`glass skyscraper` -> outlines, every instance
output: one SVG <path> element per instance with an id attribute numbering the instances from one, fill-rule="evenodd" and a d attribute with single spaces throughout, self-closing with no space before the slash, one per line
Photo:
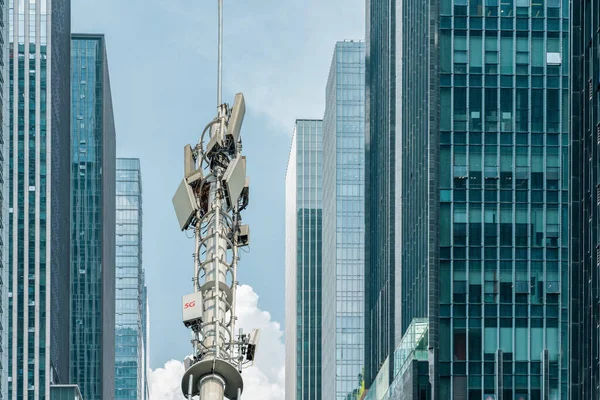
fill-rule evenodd
<path id="1" fill-rule="evenodd" d="M 146 399 L 147 381 L 147 354 L 148 348 L 147 337 L 147 292 L 142 264 L 142 186 L 140 160 L 131 158 L 118 158 L 117 162 L 116 197 L 117 210 L 116 227 L 116 252 L 117 258 L 116 277 L 116 338 L 115 390 L 114 400 L 133 400 Z"/>
<path id="2" fill-rule="evenodd" d="M 70 235 L 70 50 L 70 1 L 37 0 L 21 1 L 9 0 L 3 2 L 7 23 L 5 73 L 6 117 L 8 176 L 6 196 L 8 201 L 7 229 L 8 274 L 5 283 L 8 288 L 8 301 L 6 306 L 8 338 L 8 387 L 1 390 L 12 400 L 50 398 L 50 383 L 66 383 L 69 379 L 69 328 L 70 267 L 69 263 Z"/>
<path id="3" fill-rule="evenodd" d="M 524 396 L 533 399 L 568 399 L 569 333 L 568 192 L 569 98 L 569 3 L 565 1 L 502 1 L 498 4 L 465 5 L 458 0 L 441 2 L 439 71 L 440 85 L 439 124 L 440 149 L 439 160 L 439 333 L 439 398 L 493 394 L 506 398 Z"/>
<path id="4" fill-rule="evenodd" d="M 396 290 L 401 312 L 394 315 L 395 335 L 404 334 L 416 317 L 428 319 L 428 368 L 432 399 L 567 399 L 569 394 L 569 276 L 568 221 L 569 180 L 568 157 L 569 133 L 569 3 L 565 1 L 510 0 L 492 1 L 445 0 L 426 3 L 411 1 L 389 5 L 385 21 L 396 24 L 391 37 L 396 37 L 391 73 L 382 76 L 396 76 L 396 87 L 384 88 L 372 76 L 381 72 L 380 66 L 367 63 L 367 84 L 395 99 L 397 193 L 401 193 L 394 217 L 398 228 L 396 267 Z M 389 153 L 370 147 L 367 139 L 367 161 Z M 367 256 L 366 288 L 370 279 L 380 282 L 377 275 L 369 274 L 370 263 Z M 388 353 L 389 370 L 397 373 L 392 354 Z M 384 2 L 370 1 L 371 19 L 373 11 Z M 371 36 L 371 48 L 376 48 L 377 36 Z M 371 113 L 376 106 L 376 98 L 370 98 Z M 371 340 L 387 336 L 387 330 Z"/>
<path id="5" fill-rule="evenodd" d="M 570 246 L 571 284 L 570 289 L 572 298 L 571 307 L 571 400 L 579 400 L 600 398 L 600 283 L 600 245 L 598 212 L 600 205 L 600 177 L 598 170 L 600 163 L 598 148 L 600 141 L 600 3 L 596 0 L 572 2 L 572 57 L 571 80 L 572 97 L 571 150 L 571 176 L 570 205 L 571 242 Z"/>
<path id="6" fill-rule="evenodd" d="M 8 69 L 8 53 L 9 47 L 2 41 L 0 44 L 0 56 L 4 62 L 0 68 L 0 103 L 3 107 L 0 107 L 0 161 L 0 175 L 3 179 L 0 179 L 0 308 L 4 311 L 8 305 L 9 278 L 8 271 L 8 252 L 5 246 L 9 243 L 8 236 L 8 230 L 5 225 L 8 215 L 8 179 L 4 179 L 7 169 L 4 160 L 8 159 L 8 150 L 10 133 L 6 128 L 6 119 L 9 114 L 6 105 L 8 102 L 10 85 L 5 84 L 5 80 L 9 77 L 10 73 Z M 5 398 L 5 394 L 7 390 L 8 364 L 8 356 L 9 352 L 8 341 L 8 313 L 3 311 L 0 315 L 0 399 Z M 0 6 L 0 17 L 2 24 L 0 24 L 0 33 L 3 38 L 7 38 L 9 28 L 8 17 L 8 9 L 3 2 Z"/>
<path id="7" fill-rule="evenodd" d="M 322 335 L 321 337 L 322 266 L 322 120 L 296 120 L 286 175 L 286 203 L 285 207 L 286 221 L 286 285 L 286 400 L 320 400 L 322 379 L 321 362 Z"/>
<path id="8" fill-rule="evenodd" d="M 108 67 L 104 37 L 100 35 L 88 35 L 78 34 L 72 36 L 71 55 L 71 93 L 72 101 L 71 124 L 71 243 L 71 381 L 79 385 L 83 397 L 87 400 L 100 400 L 112 396 L 114 392 L 115 353 L 115 185 L 116 143 Z"/>
<path id="9" fill-rule="evenodd" d="M 384 364 L 388 366 L 388 380 L 392 378 L 393 365 L 386 361 L 394 351 L 395 345 L 401 336 L 396 331 L 396 282 L 396 256 L 398 252 L 396 248 L 396 166 L 395 125 L 396 107 L 395 94 L 397 83 L 394 77 L 395 68 L 396 40 L 395 0 L 366 0 L 366 46 L 365 163 L 365 215 L 365 291 L 364 310 L 365 344 L 365 369 L 364 376 L 366 387 L 369 387 Z"/>
<path id="10" fill-rule="evenodd" d="M 149 400 L 149 381 L 148 377 L 150 372 L 150 334 L 149 327 L 150 321 L 149 308 L 148 289 L 145 283 L 145 275 L 143 275 L 142 302 L 142 338 L 143 342 L 142 351 L 142 361 L 141 365 L 142 373 L 142 377 L 141 381 L 142 387 L 142 393 L 141 400 Z"/>
<path id="11" fill-rule="evenodd" d="M 364 180 L 364 75 L 365 42 L 344 41 L 336 44 L 326 90 L 326 106 L 323 121 L 323 168 L 322 299 L 322 394 L 322 398 L 341 400 L 357 399 L 364 366 Z"/>

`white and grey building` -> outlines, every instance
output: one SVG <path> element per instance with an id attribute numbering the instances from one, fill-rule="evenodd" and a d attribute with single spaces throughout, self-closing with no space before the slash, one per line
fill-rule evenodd
<path id="1" fill-rule="evenodd" d="M 285 286 L 286 296 L 285 327 L 286 369 L 286 400 L 321 399 L 321 385 L 322 381 L 321 366 L 321 325 L 322 225 L 322 120 L 296 120 L 287 170 L 285 186 L 286 198 L 285 208 L 286 278 Z"/>
<path id="2" fill-rule="evenodd" d="M 50 384 L 65 383 L 69 380 L 69 310 L 70 185 L 70 0 L 9 0 L 4 2 L 7 31 L 4 70 L 5 80 L 4 105 L 5 171 L 5 198 L 8 202 L 8 212 L 3 225 L 6 230 L 4 252 L 8 257 L 6 278 L 4 284 L 8 291 L 8 302 L 2 307 L 6 310 L 8 331 L 7 344 L 3 343 L 8 360 L 3 365 L 7 370 L 7 390 L 1 389 L 12 400 L 50 398 Z"/>

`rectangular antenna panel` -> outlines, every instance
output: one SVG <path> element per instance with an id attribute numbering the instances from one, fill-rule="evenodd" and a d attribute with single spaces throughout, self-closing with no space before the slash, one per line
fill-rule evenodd
<path id="1" fill-rule="evenodd" d="M 246 179 L 246 164 L 244 156 L 237 156 L 229 165 L 225 172 L 223 180 L 226 191 L 226 200 L 228 209 L 232 209 L 236 205 L 240 195 L 245 185 Z"/>
<path id="2" fill-rule="evenodd" d="M 248 339 L 248 346 L 246 355 L 246 359 L 249 361 L 254 361 L 255 357 L 255 355 L 258 345 L 260 334 L 260 330 L 258 329 L 253 329 Z"/>
<path id="3" fill-rule="evenodd" d="M 184 148 L 184 175 L 186 178 L 193 174 L 195 170 L 195 162 L 193 157 L 191 145 L 187 144 Z"/>
<path id="4" fill-rule="evenodd" d="M 240 226 L 240 230 L 238 234 L 238 242 L 240 247 L 248 246 L 249 244 L 250 234 L 249 225 L 245 224 Z"/>
<path id="5" fill-rule="evenodd" d="M 185 178 L 180 184 L 172 200 L 180 227 L 182 231 L 188 228 L 198 208 L 197 203 L 192 191 L 191 187 L 187 184 Z"/>
<path id="6" fill-rule="evenodd" d="M 205 154 L 209 155 L 213 150 L 213 149 L 222 147 L 223 143 L 223 130 L 219 128 L 215 124 L 210 127 L 211 137 L 206 147 Z"/>
<path id="7" fill-rule="evenodd" d="M 231 115 L 229 120 L 228 127 L 228 134 L 232 136 L 235 142 L 237 142 L 239 138 L 243 121 L 245 114 L 245 102 L 244 97 L 242 93 L 238 93 L 235 97 Z"/>

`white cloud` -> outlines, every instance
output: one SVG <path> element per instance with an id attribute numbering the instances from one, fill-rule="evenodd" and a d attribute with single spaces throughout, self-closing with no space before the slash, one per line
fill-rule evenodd
<path id="1" fill-rule="evenodd" d="M 183 398 L 181 390 L 181 378 L 185 372 L 182 362 L 175 360 L 170 360 L 165 364 L 164 368 L 159 368 L 151 372 L 149 376 L 151 396 L 151 400 L 180 400 Z"/>
<path id="2" fill-rule="evenodd" d="M 255 327 L 261 330 L 260 340 L 256 355 L 255 365 L 243 371 L 244 386 L 243 400 L 280 400 L 285 397 L 284 388 L 284 355 L 283 332 L 279 323 L 271 320 L 271 316 L 269 312 L 262 310 L 257 306 L 259 297 L 250 286 L 243 285 L 238 288 L 236 309 L 238 317 L 238 323 L 235 329 L 242 328 L 246 333 Z M 176 360 L 169 360 L 163 368 L 159 368 L 151 372 L 149 377 L 151 394 L 151 400 L 180 400 L 184 398 L 181 392 L 180 382 L 184 372 L 183 362 Z"/>

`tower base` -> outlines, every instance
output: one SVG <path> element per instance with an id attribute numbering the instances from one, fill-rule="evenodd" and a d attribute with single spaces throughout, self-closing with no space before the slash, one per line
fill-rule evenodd
<path id="1" fill-rule="evenodd" d="M 237 400 L 238 392 L 243 392 L 243 381 L 240 373 L 235 366 L 223 360 L 215 359 L 205 359 L 191 366 L 184 374 L 181 385 L 182 391 L 184 396 L 196 396 L 200 394 L 199 387 L 200 380 L 205 377 L 209 377 L 212 375 L 216 375 L 222 379 L 225 383 L 224 396 L 231 400 Z M 192 378 L 192 393 L 189 392 L 190 375 Z"/>

